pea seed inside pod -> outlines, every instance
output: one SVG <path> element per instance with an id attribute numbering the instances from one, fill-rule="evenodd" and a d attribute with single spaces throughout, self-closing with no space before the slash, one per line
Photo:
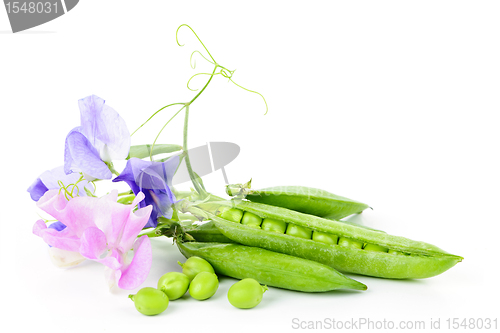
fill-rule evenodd
<path id="1" fill-rule="evenodd" d="M 271 231 L 283 234 L 284 233 L 285 233 L 287 227 L 287 223 L 283 221 L 278 220 L 269 218 L 265 218 L 262 223 L 262 224 L 261 228 L 266 231 Z"/>
<path id="2" fill-rule="evenodd" d="M 363 243 L 358 241 L 347 238 L 341 237 L 339 240 L 338 245 L 341 246 L 350 248 L 355 249 L 362 249 L 363 245 Z"/>
<path id="3" fill-rule="evenodd" d="M 327 244 L 337 244 L 338 240 L 338 236 L 336 235 L 326 233 L 314 230 L 312 236 L 312 240 L 315 241 Z"/>
<path id="4" fill-rule="evenodd" d="M 216 274 L 208 272 L 201 272 L 197 274 L 191 282 L 189 288 L 189 292 L 192 297 L 198 300 L 205 300 L 213 296 L 216 292 L 218 288 L 219 284 L 218 279 Z"/>
<path id="5" fill-rule="evenodd" d="M 304 227 L 292 224 L 288 224 L 288 226 L 286 230 L 286 234 L 291 236 L 298 237 L 306 239 L 311 239 L 312 231 L 311 229 Z"/>
<path id="6" fill-rule="evenodd" d="M 242 224 L 253 227 L 260 228 L 261 222 L 262 224 L 262 219 L 258 216 L 249 212 L 245 212 L 243 215 L 241 222 L 241 224 Z"/>
<path id="7" fill-rule="evenodd" d="M 165 274 L 159 279 L 157 287 L 167 295 L 170 301 L 175 300 L 181 297 L 186 293 L 189 286 L 190 280 L 188 276 L 183 273 L 177 272 L 170 272 Z"/>
<path id="8" fill-rule="evenodd" d="M 251 278 L 246 278 L 232 285 L 229 290 L 227 296 L 230 303 L 237 308 L 246 309 L 252 308 L 258 305 L 261 301 L 263 297 L 264 292 L 268 290 L 267 286 L 262 286 L 255 280 Z"/>
<path id="9" fill-rule="evenodd" d="M 388 253 L 388 249 L 382 246 L 374 244 L 366 244 L 363 249 L 367 251 L 382 252 Z"/>
<path id="10" fill-rule="evenodd" d="M 166 310 L 169 304 L 169 300 L 166 294 L 160 290 L 150 287 L 146 287 L 139 290 L 136 295 L 130 294 L 132 295 L 127 296 L 133 301 L 136 308 L 142 314 L 151 316 L 159 314 Z"/>
<path id="11" fill-rule="evenodd" d="M 189 279 L 191 282 L 195 277 L 195 276 L 202 272 L 215 273 L 213 267 L 204 259 L 196 256 L 192 256 L 183 264 L 179 262 L 178 263 L 182 268 L 183 272 Z"/>
<path id="12" fill-rule="evenodd" d="M 232 209 L 227 209 L 223 211 L 219 216 L 229 221 L 235 222 L 238 223 L 240 222 L 243 216 L 243 211 L 239 210 L 240 209 L 230 208 Z"/>
<path id="13" fill-rule="evenodd" d="M 389 254 L 398 255 L 404 255 L 404 253 L 399 251 L 393 250 L 389 250 L 388 252 Z"/>

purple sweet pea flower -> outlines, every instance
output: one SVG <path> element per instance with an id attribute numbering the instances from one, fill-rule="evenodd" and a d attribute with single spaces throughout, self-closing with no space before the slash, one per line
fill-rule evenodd
<path id="1" fill-rule="evenodd" d="M 76 188 L 68 188 L 69 191 L 73 190 L 74 195 L 83 196 L 87 196 L 85 189 L 86 188 L 92 192 L 94 191 L 93 185 L 86 180 L 81 180 L 77 185 L 76 182 L 80 179 L 81 175 L 77 173 L 65 174 L 63 166 L 62 166 L 46 171 L 37 178 L 28 189 L 31 197 L 34 201 L 38 201 L 46 191 L 53 189 L 58 189 L 61 187 L 59 181 L 66 186 L 76 183 Z"/>
<path id="2" fill-rule="evenodd" d="M 173 213 L 172 204 L 176 202 L 176 199 L 170 188 L 172 185 L 172 179 L 179 163 L 179 157 L 175 156 L 164 162 L 156 162 L 146 161 L 136 158 L 129 159 L 125 168 L 121 174 L 112 181 L 114 182 L 125 181 L 136 195 L 140 192 L 144 192 L 145 198 L 139 204 L 139 208 L 145 207 L 149 205 L 154 206 L 148 222 L 145 227 L 157 227 L 157 218 L 162 216 L 166 218 L 171 218 Z"/>
<path id="3" fill-rule="evenodd" d="M 70 131 L 66 138 L 65 147 L 65 156 L 64 171 L 68 174 L 75 171 L 83 172 L 87 179 L 112 179 L 112 174 L 105 162 L 109 163 L 114 159 L 125 159 L 128 155 L 130 147 L 130 134 L 124 121 L 115 110 L 105 104 L 105 101 L 101 98 L 94 95 L 79 100 L 79 105 L 81 117 L 81 126 L 77 127 Z"/>

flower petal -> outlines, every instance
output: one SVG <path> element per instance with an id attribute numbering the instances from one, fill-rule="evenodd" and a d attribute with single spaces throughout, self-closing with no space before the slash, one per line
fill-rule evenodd
<path id="1" fill-rule="evenodd" d="M 65 225 L 59 221 L 57 221 L 55 222 L 51 224 L 50 224 L 48 228 L 50 228 L 54 229 L 58 231 L 61 231 L 65 229 L 66 227 L 66 225 Z"/>
<path id="2" fill-rule="evenodd" d="M 152 253 L 151 244 L 148 236 L 144 235 L 135 241 L 134 246 L 134 256 L 129 266 L 123 271 L 117 285 L 121 288 L 128 290 L 136 288 L 144 282 L 148 275 L 152 264 Z"/>
<path id="3" fill-rule="evenodd" d="M 64 166 L 60 166 L 53 169 L 46 171 L 40 175 L 40 178 L 45 185 L 46 185 L 48 189 L 58 189 L 61 187 L 59 183 L 61 183 L 68 187 L 68 190 L 73 192 L 73 196 L 86 196 L 85 187 L 92 192 L 94 191 L 94 186 L 86 180 L 82 180 L 79 182 L 81 175 L 78 173 L 74 173 L 66 174 L 64 170 Z M 74 190 L 73 188 L 72 184 L 76 184 Z"/>
<path id="4" fill-rule="evenodd" d="M 49 245 L 60 249 L 69 251 L 78 252 L 80 247 L 80 240 L 78 237 L 71 233 L 71 231 L 66 229 L 62 231 L 58 231 L 52 228 L 47 228 L 43 220 L 38 220 L 35 224 L 33 228 L 33 233 L 41 238 Z"/>
<path id="5" fill-rule="evenodd" d="M 95 260 L 97 261 L 105 265 L 105 266 L 114 270 L 119 270 L 122 268 L 123 264 L 123 257 L 124 255 L 119 251 L 115 249 L 111 250 L 111 254 L 104 258 Z"/>
<path id="6" fill-rule="evenodd" d="M 66 186 L 68 191 L 73 193 L 73 195 L 83 196 L 87 196 L 85 189 L 86 188 L 92 192 L 94 192 L 94 186 L 86 180 L 80 180 L 81 175 L 78 173 L 74 173 L 66 174 L 64 171 L 64 166 L 60 166 L 53 169 L 43 172 L 28 189 L 33 200 L 38 201 L 43 195 L 47 191 L 51 189 L 57 189 L 61 188 L 61 183 Z"/>
<path id="7" fill-rule="evenodd" d="M 114 109 L 105 104 L 104 100 L 98 96 L 92 95 L 80 100 L 79 103 L 81 118 L 82 133 L 88 138 L 93 146 L 99 151 L 99 155 L 102 160 L 109 162 L 113 159 L 125 159 L 128 155 L 130 147 L 130 135 L 125 122 Z"/>
<path id="8" fill-rule="evenodd" d="M 145 226 L 150 216 L 152 207 L 141 208 L 134 212 L 133 212 L 138 202 L 142 201 L 144 197 L 143 193 L 139 192 L 131 205 L 124 205 L 116 202 L 108 202 L 108 209 L 112 211 L 111 215 L 109 219 L 102 219 L 96 220 L 96 226 L 102 230 L 106 235 L 109 246 L 116 248 L 124 253 L 130 250 L 139 233 Z"/>
<path id="9" fill-rule="evenodd" d="M 80 254 L 89 259 L 94 259 L 92 260 L 100 259 L 101 254 L 106 250 L 106 236 L 101 230 L 96 227 L 90 227 L 85 230 L 82 235 L 80 240 L 81 244 L 79 250 Z"/>
<path id="10" fill-rule="evenodd" d="M 39 200 L 48 189 L 44 184 L 40 178 L 37 178 L 30 186 L 27 191 L 29 192 L 32 200 L 37 201 Z"/>
<path id="11" fill-rule="evenodd" d="M 117 283 L 121 276 L 121 271 L 119 270 L 115 270 L 109 267 L 105 267 L 104 274 L 105 274 L 105 278 L 107 282 L 109 289 L 112 289 Z"/>
<path id="12" fill-rule="evenodd" d="M 74 171 L 81 171 L 90 176 L 96 179 L 111 179 L 112 175 L 111 172 L 105 163 L 101 160 L 97 151 L 86 137 L 76 129 L 75 129 L 70 132 L 66 138 L 65 149 L 65 158 L 64 171 L 68 174 Z"/>
<path id="13" fill-rule="evenodd" d="M 49 255 L 53 264 L 57 266 L 62 268 L 69 267 L 77 265 L 85 260 L 85 259 L 80 253 L 71 251 L 63 250 L 52 246 L 49 250 Z"/>
<path id="14" fill-rule="evenodd" d="M 163 216 L 170 219 L 174 211 L 170 206 L 177 201 L 170 188 L 174 174 L 179 162 L 178 156 L 174 156 L 165 162 L 154 162 L 146 161 L 136 158 L 129 159 L 126 166 L 121 175 L 115 178 L 112 182 L 124 181 L 128 184 L 136 195 L 143 190 L 145 196 L 144 200 L 139 203 L 139 207 L 143 208 L 149 205 L 153 205 L 153 209 L 146 227 L 157 227 L 157 217 Z"/>
<path id="15" fill-rule="evenodd" d="M 149 220 L 153 207 L 150 205 L 131 213 L 127 221 L 126 229 L 125 227 L 120 241 L 120 248 L 126 251 L 130 250 L 134 244 L 134 242 L 142 229 L 145 228 Z"/>

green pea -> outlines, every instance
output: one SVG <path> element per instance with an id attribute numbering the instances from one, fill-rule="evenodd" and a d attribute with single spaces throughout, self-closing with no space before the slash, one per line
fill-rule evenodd
<path id="1" fill-rule="evenodd" d="M 362 249 L 363 245 L 363 243 L 347 238 L 341 237 L 339 240 L 338 245 L 340 246 L 347 247 L 353 249 Z"/>
<path id="2" fill-rule="evenodd" d="M 338 236 L 336 235 L 326 233 L 314 230 L 312 236 L 312 240 L 323 243 L 328 244 L 337 244 L 338 240 Z"/>
<path id="3" fill-rule="evenodd" d="M 249 212 L 245 212 L 241 221 L 241 223 L 248 226 L 255 227 L 259 228 L 262 222 L 262 219 L 256 215 Z"/>
<path id="4" fill-rule="evenodd" d="M 292 236 L 307 239 L 311 239 L 312 230 L 308 228 L 297 225 L 291 224 L 291 222 L 288 226 L 286 230 L 286 234 Z"/>
<path id="5" fill-rule="evenodd" d="M 220 217 L 229 221 L 235 222 L 238 223 L 241 221 L 243 215 L 243 211 L 242 211 L 238 209 L 233 208 L 225 210 L 220 214 Z"/>
<path id="6" fill-rule="evenodd" d="M 389 254 L 398 255 L 404 255 L 404 253 L 402 252 L 393 250 L 389 250 L 388 252 Z"/>
<path id="7" fill-rule="evenodd" d="M 373 244 L 366 244 L 363 249 L 367 251 L 382 252 L 388 252 L 388 249 L 379 245 Z"/>
<path id="8" fill-rule="evenodd" d="M 183 272 L 189 279 L 191 282 L 195 277 L 195 276 L 201 272 L 206 272 L 215 273 L 213 268 L 208 261 L 202 258 L 194 256 L 186 260 L 187 261 L 183 264 L 179 262 L 178 263 L 182 268 Z"/>
<path id="9" fill-rule="evenodd" d="M 264 292 L 268 290 L 267 286 L 262 286 L 255 280 L 251 278 L 246 278 L 232 285 L 228 291 L 228 295 L 227 296 L 230 303 L 237 308 L 245 309 L 252 308 L 256 306 L 261 302 Z"/>
<path id="10" fill-rule="evenodd" d="M 175 300 L 183 296 L 186 292 L 189 286 L 190 280 L 188 276 L 182 273 L 178 272 L 170 272 L 165 274 L 159 279 L 158 284 L 158 289 L 164 292 L 168 297 L 170 301 Z"/>
<path id="11" fill-rule="evenodd" d="M 137 310 L 141 313 L 145 315 L 156 315 L 161 313 L 167 309 L 169 302 L 169 300 L 166 294 L 160 290 L 150 287 L 146 287 L 139 290 L 136 295 L 130 294 L 128 297 L 134 301 L 135 306 Z"/>
<path id="12" fill-rule="evenodd" d="M 205 300 L 213 296 L 216 292 L 218 288 L 219 284 L 218 279 L 216 274 L 208 272 L 201 272 L 197 274 L 191 282 L 189 288 L 189 292 L 192 297 L 198 300 Z"/>
<path id="13" fill-rule="evenodd" d="M 265 218 L 262 223 L 261 227 L 263 230 L 277 232 L 282 234 L 286 232 L 285 231 L 287 227 L 287 223 L 283 221 L 278 220 L 269 218 Z"/>

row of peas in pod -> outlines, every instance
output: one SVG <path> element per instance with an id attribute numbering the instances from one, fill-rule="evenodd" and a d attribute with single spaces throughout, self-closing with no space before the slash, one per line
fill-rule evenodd
<path id="1" fill-rule="evenodd" d="M 195 299 L 202 301 L 210 298 L 217 292 L 219 285 L 218 278 L 209 262 L 197 256 L 194 256 L 187 259 L 184 264 L 179 262 L 182 268 L 182 273 L 178 272 L 169 272 L 163 275 L 158 281 L 157 288 L 147 287 L 142 288 L 135 294 L 129 295 L 138 311 L 145 315 L 156 315 L 165 311 L 168 307 L 170 301 L 176 300 L 183 296 L 189 289 L 189 294 Z M 263 293 L 267 290 L 267 286 L 262 286 L 254 279 L 246 278 L 232 285 L 228 292 L 228 301 L 234 306 L 238 308 L 252 308 L 258 305 L 262 299 Z"/>
<path id="2" fill-rule="evenodd" d="M 240 223 L 249 227 L 256 228 L 305 239 L 310 239 L 317 242 L 332 245 L 337 245 L 351 248 L 362 249 L 369 251 L 383 252 L 398 255 L 404 254 L 402 252 L 389 249 L 375 244 L 365 243 L 357 240 L 339 236 L 334 234 L 313 230 L 309 228 L 284 221 L 271 218 L 262 218 L 250 212 L 234 208 L 223 211 L 220 215 L 220 217 L 233 222 Z"/>

